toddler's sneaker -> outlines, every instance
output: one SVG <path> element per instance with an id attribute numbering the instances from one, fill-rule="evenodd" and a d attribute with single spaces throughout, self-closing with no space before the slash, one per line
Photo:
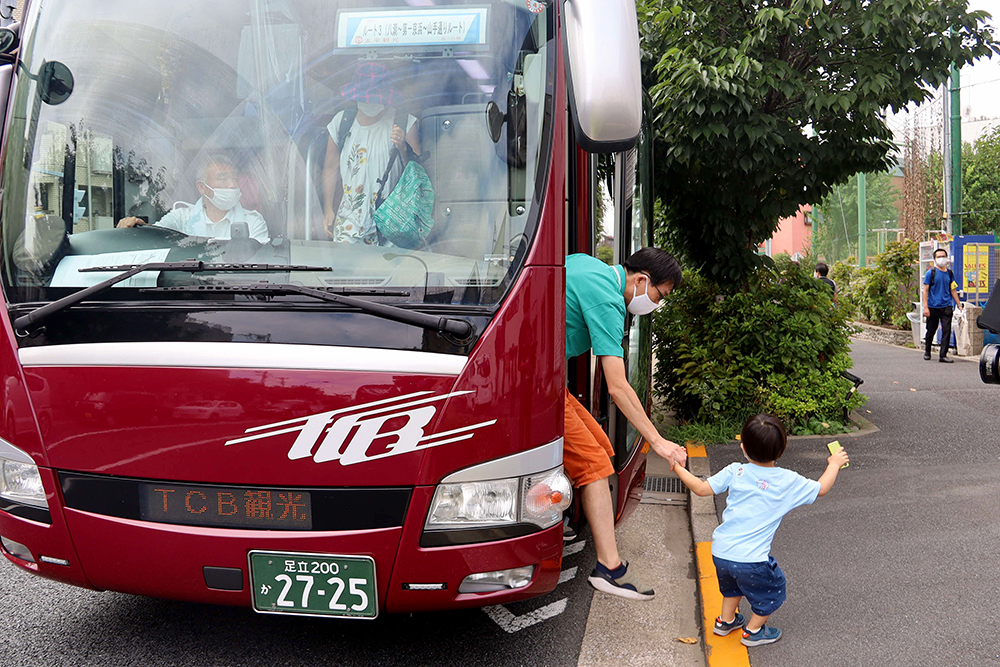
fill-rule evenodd
<path id="1" fill-rule="evenodd" d="M 628 571 L 628 562 L 624 560 L 618 568 L 610 570 L 598 561 L 588 580 L 595 589 L 614 595 L 637 600 L 651 600 L 655 594 L 651 588 L 642 584 L 632 575 Z"/>
<path id="2" fill-rule="evenodd" d="M 745 617 L 741 613 L 737 612 L 733 621 L 729 623 L 726 623 L 721 620 L 721 617 L 717 617 L 715 621 L 713 630 L 714 634 L 721 636 L 725 636 L 731 633 L 732 631 L 742 627 L 746 621 Z"/>
<path id="3" fill-rule="evenodd" d="M 742 644 L 749 647 L 775 643 L 781 638 L 781 631 L 776 628 L 763 625 L 757 632 L 752 633 L 744 628 L 741 639 Z"/>

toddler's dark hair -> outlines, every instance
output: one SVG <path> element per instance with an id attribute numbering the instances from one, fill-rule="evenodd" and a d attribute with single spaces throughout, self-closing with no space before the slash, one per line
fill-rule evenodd
<path id="1" fill-rule="evenodd" d="M 781 421 L 775 416 L 764 414 L 759 414 L 746 421 L 742 428 L 741 439 L 746 455 L 753 461 L 761 463 L 768 463 L 779 459 L 786 449 L 787 437 L 786 431 Z"/>

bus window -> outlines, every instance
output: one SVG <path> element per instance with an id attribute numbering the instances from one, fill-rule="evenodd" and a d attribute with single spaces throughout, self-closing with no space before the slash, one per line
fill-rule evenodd
<path id="1" fill-rule="evenodd" d="M 83 0 L 52 10 L 38 5 L 26 20 L 22 59 L 26 72 L 37 72 L 45 60 L 65 63 L 77 83 L 74 92 L 60 105 L 40 104 L 37 80 L 19 76 L 3 173 L 3 245 L 6 258 L 5 287 L 11 303 L 52 300 L 97 280 L 78 272 L 78 267 L 180 259 L 320 266 L 331 271 L 224 277 L 227 282 L 271 280 L 313 287 L 383 289 L 386 301 L 497 305 L 510 288 L 534 236 L 551 137 L 554 15 L 544 2 L 444 2 L 418 7 L 401 0 L 245 0 L 220 4 L 185 0 L 165 4 Z M 411 162 L 429 188 L 425 229 L 414 242 L 394 241 L 375 224 L 376 199 L 388 199 Z M 409 146 L 390 169 L 389 132 L 373 138 L 372 123 L 392 126 L 402 122 Z M 336 170 L 325 169 L 329 147 L 338 140 L 345 114 L 352 118 Z M 153 275 L 148 285 L 200 284 L 206 277 Z M 501 136 L 494 142 L 485 111 L 492 102 L 501 113 Z M 386 98 L 357 79 L 364 67 L 378 75 Z M 149 298 L 123 284 L 114 293 L 122 300 Z M 342 219 L 328 220 L 332 208 Z"/>

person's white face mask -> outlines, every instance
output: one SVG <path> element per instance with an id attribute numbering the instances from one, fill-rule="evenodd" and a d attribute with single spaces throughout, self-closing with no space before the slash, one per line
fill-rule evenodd
<path id="1" fill-rule="evenodd" d="M 357 105 L 359 111 L 369 117 L 377 117 L 385 107 L 384 105 L 375 103 L 366 103 L 358 102 Z"/>
<path id="2" fill-rule="evenodd" d="M 636 281 L 633 291 L 633 297 L 628 305 L 627 310 L 634 315 L 640 316 L 652 313 L 663 303 L 659 304 L 654 303 L 648 295 L 648 290 L 650 282 L 649 278 L 644 276 L 646 288 L 642 294 L 637 294 L 638 280 Z"/>
<path id="3" fill-rule="evenodd" d="M 239 202 L 241 197 L 241 190 L 238 188 L 213 188 L 205 184 L 206 188 L 212 191 L 212 195 L 207 198 L 214 206 L 223 211 L 228 211 L 235 207 Z"/>
<path id="4" fill-rule="evenodd" d="M 935 257 L 935 262 L 938 267 L 945 268 L 948 264 L 948 257 Z"/>

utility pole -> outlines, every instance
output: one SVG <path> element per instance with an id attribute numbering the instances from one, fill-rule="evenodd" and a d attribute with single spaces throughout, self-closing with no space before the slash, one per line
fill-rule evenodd
<path id="1" fill-rule="evenodd" d="M 942 85 L 941 91 L 942 105 L 942 128 L 943 174 L 942 195 L 943 209 L 941 215 L 941 229 L 950 234 L 952 230 L 952 211 L 951 196 L 952 192 L 951 159 L 952 145 L 951 140 L 950 105 L 948 83 Z"/>
<path id="2" fill-rule="evenodd" d="M 866 189 L 866 174 L 862 172 L 858 174 L 858 241 L 859 267 L 867 267 L 867 222 Z"/>
<path id="3" fill-rule="evenodd" d="M 960 94 L 960 72 L 953 62 L 950 69 L 950 130 L 949 135 L 951 148 L 950 153 L 951 167 L 950 200 L 951 206 L 950 211 L 952 234 L 957 236 L 962 234 L 962 169 L 961 164 L 962 142 Z"/>

